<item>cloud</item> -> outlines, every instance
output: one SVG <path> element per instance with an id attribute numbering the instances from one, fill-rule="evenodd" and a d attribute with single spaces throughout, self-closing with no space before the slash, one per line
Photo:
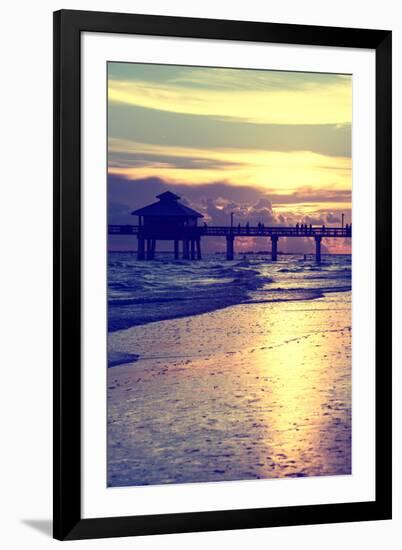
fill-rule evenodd
<path id="1" fill-rule="evenodd" d="M 234 161 L 219 159 L 169 154 L 155 154 L 139 152 L 112 152 L 109 154 L 108 163 L 109 168 L 142 168 L 151 167 L 152 169 L 159 168 L 165 168 L 183 170 L 224 170 L 225 168 L 239 166 L 241 164 Z"/>
<path id="2" fill-rule="evenodd" d="M 329 212 L 326 217 L 326 221 L 329 223 L 340 223 L 341 219 L 339 216 L 340 215 L 335 215 L 333 212 Z"/>
<path id="3" fill-rule="evenodd" d="M 159 83 L 168 83 L 182 86 L 186 88 L 190 86 L 203 89 L 207 88 L 216 89 L 259 89 L 263 90 L 270 89 L 310 89 L 316 86 L 325 87 L 335 86 L 350 81 L 351 76 L 343 74 L 303 72 L 291 71 L 267 70 L 244 68 L 209 67 L 178 65 L 118 62 L 108 62 L 108 78 L 112 80 L 137 82 L 136 81 L 146 82 L 150 84 Z"/>
<path id="4" fill-rule="evenodd" d="M 344 75 L 317 73 L 310 73 L 290 71 L 259 70 L 247 69 L 191 67 L 181 67 L 170 83 L 177 84 L 186 87 L 191 86 L 202 89 L 227 90 L 256 90 L 265 91 L 269 90 L 280 91 L 292 90 L 307 91 L 317 88 L 321 90 L 330 89 L 350 82 L 350 75 Z"/>
<path id="5" fill-rule="evenodd" d="M 258 124 L 219 117 L 174 113 L 161 110 L 114 103 L 110 103 L 108 109 L 108 125 L 109 137 L 130 140 L 149 144 L 212 149 L 221 148 L 258 149 L 276 151 L 297 151 L 306 150 L 330 156 L 351 157 L 351 124 Z"/>
<path id="6" fill-rule="evenodd" d="M 135 224 L 138 220 L 130 214 L 132 210 L 154 202 L 157 194 L 170 189 L 181 197 L 182 202 L 202 213 L 204 217 L 203 221 L 209 225 L 230 225 L 231 213 L 234 213 L 234 225 L 256 225 L 261 222 L 266 226 L 293 226 L 297 223 L 305 223 L 315 225 L 331 224 L 330 219 L 336 221 L 339 217 L 339 212 L 333 210 L 319 209 L 313 213 L 305 214 L 291 210 L 278 212 L 275 208 L 275 197 L 266 195 L 258 189 L 250 187 L 234 187 L 225 182 L 191 186 L 179 185 L 156 178 L 129 180 L 123 177 L 108 175 L 108 221 L 112 224 Z M 281 239 L 280 246 L 281 251 L 309 253 L 313 251 L 313 243 L 308 239 L 298 239 L 297 244 L 291 239 Z M 237 251 L 269 249 L 269 241 L 262 243 L 260 239 L 236 239 Z M 123 238 L 113 237 L 109 239 L 111 248 L 122 250 L 133 249 L 135 242 L 132 237 Z M 221 238 L 210 238 L 203 244 L 204 250 L 212 252 L 224 249 L 225 243 Z M 331 250 L 339 249 L 338 243 L 329 242 L 326 246 Z M 306 196 L 311 192 L 306 190 Z M 347 250 L 348 243 L 343 249 Z M 290 207 L 296 203 L 289 203 Z"/>
<path id="7" fill-rule="evenodd" d="M 207 208 L 212 206 L 216 209 L 230 216 L 230 212 L 235 211 L 243 220 L 253 211 L 265 216 L 275 211 L 278 219 L 282 215 L 282 222 L 288 219 L 295 223 L 305 219 L 304 223 L 308 223 L 306 216 L 311 214 L 311 209 L 303 213 L 303 207 L 309 204 L 313 206 L 316 213 L 315 219 L 320 223 L 331 222 L 338 223 L 340 219 L 340 212 L 331 208 L 322 208 L 324 203 L 347 203 L 350 208 L 351 192 L 347 190 L 338 190 L 329 188 L 317 190 L 307 187 L 297 192 L 287 194 L 277 193 L 273 190 L 265 191 L 257 187 L 247 186 L 234 186 L 229 182 L 225 181 L 193 185 L 187 185 L 165 180 L 155 177 L 131 179 L 109 173 L 108 180 L 109 201 L 115 204 L 124 205 L 132 210 L 138 208 L 155 201 L 155 196 L 163 191 L 170 190 L 179 195 L 187 204 L 208 214 Z M 288 206 L 288 213 L 282 208 Z M 279 213 L 278 206 L 282 207 Z M 350 211 L 347 207 L 344 211 Z"/>
<path id="8" fill-rule="evenodd" d="M 109 102 L 138 106 L 185 114 L 225 117 L 257 123 L 286 124 L 342 124 L 351 122 L 352 97 L 350 76 L 266 71 L 182 67 L 181 73 L 174 67 L 160 66 L 162 78 L 155 78 L 158 66 L 152 66 L 153 78 L 146 78 L 144 66 L 133 64 L 126 68 L 126 75 L 117 75 L 109 70 L 108 91 Z M 169 69 L 173 73 L 169 79 Z"/>
<path id="9" fill-rule="evenodd" d="M 289 194 L 277 193 L 274 189 L 266 191 L 275 205 L 290 205 L 312 203 L 350 203 L 351 199 L 351 190 L 345 189 L 336 189 L 329 187 L 319 189 L 315 189 L 311 187 L 306 187 Z"/>
<path id="10" fill-rule="evenodd" d="M 351 159 L 343 157 L 330 157 L 307 151 L 284 152 L 263 150 L 221 148 L 209 149 L 148 144 L 110 137 L 108 142 L 109 172 L 131 178 L 139 178 L 156 177 L 189 185 L 205 183 L 213 183 L 222 179 L 230 181 L 232 185 L 244 185 L 256 187 L 266 190 L 274 189 L 277 194 L 281 191 L 287 193 L 308 187 L 317 188 L 325 188 L 330 186 L 334 189 L 349 187 L 351 175 Z M 133 163 L 129 164 L 132 156 Z M 194 170 L 194 166 L 201 167 Z"/>
<path id="11" fill-rule="evenodd" d="M 272 211 L 272 202 L 269 198 L 265 197 L 261 197 L 257 202 L 255 205 L 255 208 L 265 208 L 271 211 Z"/>
<path id="12" fill-rule="evenodd" d="M 108 109 L 108 125 L 109 137 L 150 144 L 212 149 L 224 146 L 237 149 L 258 149 L 274 151 L 311 151 L 325 155 L 347 157 L 351 157 L 351 125 L 325 124 L 254 124 L 221 118 L 167 112 L 155 109 L 111 103 Z"/>

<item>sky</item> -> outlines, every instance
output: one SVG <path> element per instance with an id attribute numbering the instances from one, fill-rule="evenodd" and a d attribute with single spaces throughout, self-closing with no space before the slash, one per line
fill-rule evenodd
<path id="1" fill-rule="evenodd" d="M 180 195 L 183 201 L 203 214 L 208 224 L 230 224 L 230 213 L 234 212 L 234 223 L 276 225 L 293 225 L 297 223 L 340 225 L 341 213 L 345 213 L 345 224 L 351 221 L 352 162 L 351 155 L 352 79 L 350 75 L 126 63 L 108 62 L 108 167 L 109 223 L 137 223 L 130 213 L 133 209 L 155 202 L 155 195 L 168 189 Z M 282 250 L 309 251 L 313 244 L 299 239 L 282 243 Z M 350 252 L 350 242 L 334 239 L 325 243 L 327 250 L 335 252 Z M 238 244 L 245 249 L 251 249 L 249 238 Z"/>

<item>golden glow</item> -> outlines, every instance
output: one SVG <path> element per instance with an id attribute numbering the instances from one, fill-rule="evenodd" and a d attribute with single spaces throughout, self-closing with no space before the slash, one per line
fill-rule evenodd
<path id="1" fill-rule="evenodd" d="M 327 314 L 325 310 L 297 316 L 297 321 L 286 309 L 278 310 L 274 323 L 270 324 L 270 332 L 266 337 L 266 345 L 270 352 L 269 361 L 265 355 L 259 355 L 261 372 L 275 381 L 272 385 L 271 400 L 277 403 L 276 414 L 269 414 L 270 430 L 282 435 L 278 439 L 277 455 L 283 455 L 285 462 L 290 460 L 288 469 L 292 470 L 293 462 L 305 465 L 306 469 L 317 474 L 322 473 L 321 467 L 315 464 L 317 451 L 323 445 L 323 441 L 328 440 L 328 444 L 324 447 L 330 459 L 341 463 L 348 458 L 341 452 L 336 452 L 329 442 L 335 436 L 328 432 L 336 427 L 328 420 L 335 415 L 340 426 L 336 435 L 340 442 L 345 437 L 345 449 L 348 444 L 348 434 L 342 434 L 340 427 L 343 422 L 347 423 L 345 404 L 350 397 L 350 372 L 345 373 L 338 345 L 350 345 L 348 326 L 350 326 L 350 308 L 345 307 L 341 316 L 335 315 L 330 328 L 322 330 L 316 324 L 322 312 L 323 328 Z M 335 413 L 333 400 L 336 391 L 338 393 Z M 287 309 L 297 309 L 299 306 L 292 306 Z M 338 449 L 344 448 L 338 443 Z M 292 339 L 288 341 L 291 333 Z"/>
<path id="2" fill-rule="evenodd" d="M 152 83 L 141 81 L 131 81 L 109 80 L 109 101 L 178 113 L 222 117 L 232 117 L 255 123 L 286 124 L 343 124 L 351 122 L 351 111 L 352 105 L 350 80 L 346 79 L 331 85 L 287 90 L 280 89 L 234 90 L 205 88 L 190 88 L 172 84 Z"/>
<path id="3" fill-rule="evenodd" d="M 150 145 L 115 139 L 109 139 L 109 152 L 134 153 L 141 155 L 158 155 L 162 158 L 187 159 L 197 158 L 212 162 L 217 167 L 199 169 L 178 167 L 165 161 L 154 162 L 150 165 L 129 167 L 123 166 L 109 166 L 109 172 L 133 178 L 144 178 L 153 176 L 183 184 L 212 183 L 223 179 L 234 185 L 250 185 L 268 191 L 274 188 L 276 192 L 284 192 L 289 193 L 306 187 L 350 190 L 351 176 L 351 159 L 343 157 L 331 157 L 307 151 L 284 152 L 243 149 L 198 149 L 170 146 Z"/>
<path id="4" fill-rule="evenodd" d="M 350 338 L 349 327 L 351 323 L 350 307 L 344 304 L 342 314 L 334 316 L 331 328 L 319 328 L 318 322 L 321 316 L 325 327 L 326 305 L 320 313 L 320 306 L 312 313 L 302 304 L 293 303 L 286 307 L 275 309 L 274 317 L 259 318 L 262 338 L 255 344 L 260 352 L 252 354 L 252 362 L 258 370 L 259 378 L 266 381 L 267 387 L 263 394 L 265 401 L 260 410 L 261 421 L 266 427 L 266 447 L 270 454 L 271 462 L 267 464 L 267 478 L 275 467 L 277 476 L 298 474 L 319 475 L 325 473 L 326 466 L 318 461 L 318 449 L 328 454 L 328 462 L 342 464 L 349 460 L 349 433 L 341 429 L 343 424 L 348 425 L 348 407 L 350 396 L 350 371 L 344 372 L 344 358 L 339 350 L 341 345 L 350 351 Z M 301 313 L 295 314 L 299 308 Z"/>
<path id="5" fill-rule="evenodd" d="M 231 187 L 249 187 L 271 202 L 276 223 L 293 224 L 299 222 L 339 224 L 343 212 L 345 223 L 350 223 L 352 176 L 351 141 L 352 105 L 352 77 L 348 75 L 139 64 L 111 63 L 109 69 L 108 90 L 109 112 L 108 173 L 132 180 L 158 178 L 167 185 L 202 186 L 202 194 L 208 184 L 225 184 L 226 199 L 230 201 Z M 349 246 L 333 241 L 327 244 L 327 249 L 338 252 L 350 251 Z M 245 202 L 244 209 L 252 205 Z"/>

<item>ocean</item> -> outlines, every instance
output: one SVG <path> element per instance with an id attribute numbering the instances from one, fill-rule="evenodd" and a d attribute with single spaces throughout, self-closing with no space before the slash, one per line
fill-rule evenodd
<path id="1" fill-rule="evenodd" d="M 138 262 L 133 252 L 109 252 L 108 271 L 108 329 L 110 333 L 153 322 L 190 316 L 213 311 L 237 304 L 303 301 L 321 298 L 333 292 L 351 292 L 351 255 L 324 255 L 321 263 L 317 264 L 313 256 L 284 255 L 276 262 L 272 262 L 267 254 L 248 254 L 233 261 L 228 261 L 220 254 L 207 256 L 201 261 L 174 261 L 171 254 L 161 252 L 155 261 Z M 109 339 L 109 366 L 115 366 L 135 358 L 133 354 L 126 356 L 119 350 L 113 349 L 113 342 Z"/>
<path id="2" fill-rule="evenodd" d="M 274 264 L 267 255 L 250 254 L 231 262 L 216 254 L 197 262 L 173 261 L 172 256 L 161 255 L 153 262 L 137 262 L 133 253 L 110 253 L 109 258 L 109 307 L 108 376 L 108 486 L 122 486 L 247 480 L 351 474 L 352 461 L 351 354 L 351 256 L 325 256 L 318 266 L 313 257 L 283 256 Z"/>

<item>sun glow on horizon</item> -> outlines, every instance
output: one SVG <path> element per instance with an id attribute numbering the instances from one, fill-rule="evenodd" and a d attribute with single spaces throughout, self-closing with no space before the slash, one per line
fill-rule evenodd
<path id="1" fill-rule="evenodd" d="M 319 217 L 324 212 L 345 212 L 350 222 L 352 175 L 351 142 L 352 103 L 352 76 L 346 75 L 304 73 L 118 63 L 108 63 L 108 104 L 109 108 L 108 171 L 110 175 L 136 181 L 156 178 L 172 187 L 195 188 L 202 186 L 203 192 L 210 186 L 223 181 L 230 196 L 230 188 L 251 187 L 270 199 L 276 215 L 291 220 L 302 216 Z"/>

